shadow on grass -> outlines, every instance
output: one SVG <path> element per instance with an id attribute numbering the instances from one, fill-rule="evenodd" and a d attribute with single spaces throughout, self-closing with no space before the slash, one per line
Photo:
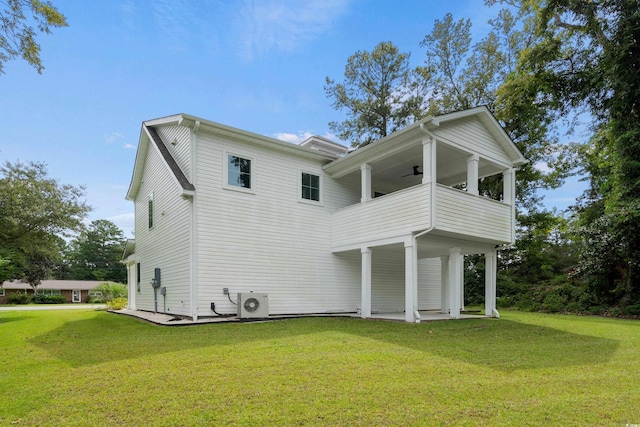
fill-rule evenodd
<path id="1" fill-rule="evenodd" d="M 32 318 L 28 316 L 16 316 L 4 317 L 0 316 L 0 325 L 13 322 L 27 320 Z"/>
<path id="2" fill-rule="evenodd" d="M 105 314 L 88 319 L 68 322 L 63 326 L 34 338 L 30 342 L 41 347 L 73 366 L 81 366 L 208 347 L 230 346 L 220 353 L 232 358 L 238 345 L 255 341 L 285 341 L 292 337 L 308 335 L 311 345 L 325 339 L 335 339 L 329 333 L 342 337 L 351 336 L 354 346 L 370 345 L 373 353 L 377 345 L 371 346 L 371 340 L 405 348 L 444 358 L 503 371 L 547 368 L 604 363 L 611 359 L 619 344 L 616 340 L 576 334 L 556 329 L 506 320 L 476 319 L 416 324 L 341 318 L 305 318 L 282 321 L 244 324 L 214 324 L 175 328 L 158 327 L 123 316 Z"/>

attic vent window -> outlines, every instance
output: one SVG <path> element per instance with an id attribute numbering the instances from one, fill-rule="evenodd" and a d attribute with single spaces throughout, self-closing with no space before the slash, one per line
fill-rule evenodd
<path id="1" fill-rule="evenodd" d="M 148 198 L 148 227 L 149 229 L 153 228 L 154 221 L 153 214 L 153 193 L 151 193 Z"/>

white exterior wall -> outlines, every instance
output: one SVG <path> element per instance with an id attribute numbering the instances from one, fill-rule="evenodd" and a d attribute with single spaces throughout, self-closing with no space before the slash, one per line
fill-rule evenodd
<path id="1" fill-rule="evenodd" d="M 463 234 L 487 240 L 506 242 L 511 241 L 512 219 L 512 206 L 493 200 L 471 194 L 438 184 L 436 188 L 437 223 L 437 230 Z"/>
<path id="2" fill-rule="evenodd" d="M 400 245 L 394 245 L 395 250 L 383 250 L 372 247 L 372 312 L 405 312 L 405 270 L 404 247 Z M 434 258 L 418 260 L 418 310 L 425 310 L 439 309 L 440 304 L 440 260 Z"/>
<path id="3" fill-rule="evenodd" d="M 190 267 L 190 232 L 189 223 L 191 201 L 181 196 L 181 189 L 154 144 L 150 143 L 140 189 L 135 200 L 136 260 L 141 265 L 140 292 L 136 294 L 136 309 L 154 311 L 154 293 L 150 282 L 154 275 L 154 268 L 161 268 L 161 285 L 167 287 L 166 305 L 168 313 L 189 316 L 190 312 L 189 295 Z M 154 196 L 154 225 L 152 229 L 148 229 L 148 197 L 152 192 Z M 158 289 L 158 312 L 164 311 L 164 300 Z"/>
<path id="4" fill-rule="evenodd" d="M 164 142 L 168 150 L 176 162 L 187 178 L 191 181 L 193 180 L 191 173 L 190 144 L 190 129 L 184 126 L 173 125 L 169 126 L 161 126 L 155 127 L 158 134 Z"/>
<path id="5" fill-rule="evenodd" d="M 218 313 L 236 313 L 236 308 L 223 293 L 223 288 L 229 288 L 233 301 L 239 292 L 268 292 L 270 313 L 311 313 L 331 311 L 355 311 L 360 301 L 360 254 L 331 254 L 331 211 L 359 200 L 359 182 L 339 184 L 322 173 L 322 163 L 277 150 L 242 142 L 229 142 L 201 131 L 198 135 L 197 152 L 197 256 L 198 316 L 215 315 L 210 309 L 210 302 L 215 302 Z M 225 188 L 224 165 L 227 153 L 253 159 L 252 194 Z M 301 171 L 318 174 L 322 181 L 320 206 L 299 201 Z"/>
<path id="6" fill-rule="evenodd" d="M 477 153 L 483 157 L 499 161 L 505 164 L 511 164 L 511 160 L 507 156 L 504 150 L 496 141 L 487 130 L 478 117 L 468 117 L 444 125 L 432 131 L 437 137 L 445 139 L 449 142 L 454 142 L 453 146 L 460 146 L 472 153 Z"/>

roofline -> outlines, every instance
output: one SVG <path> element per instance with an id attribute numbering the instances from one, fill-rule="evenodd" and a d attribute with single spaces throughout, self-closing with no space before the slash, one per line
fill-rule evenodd
<path id="1" fill-rule="evenodd" d="M 388 141 L 400 139 L 407 134 L 415 132 L 418 130 L 422 133 L 425 132 L 419 129 L 424 127 L 428 130 L 436 129 L 442 123 L 466 117 L 481 115 L 489 116 L 496 129 L 501 135 L 511 146 L 517 158 L 513 160 L 514 166 L 519 166 L 529 162 L 528 161 L 485 104 L 474 108 L 444 114 L 436 116 L 429 116 L 417 121 L 411 125 L 349 153 L 344 157 L 337 159 L 325 166 L 324 170 L 329 173 L 336 171 L 345 165 L 354 164 L 347 167 L 348 171 L 337 175 L 338 176 L 348 173 L 356 166 L 359 166 L 361 157 L 372 158 L 383 154 L 387 156 L 389 151 L 395 152 L 402 148 L 401 146 L 390 148 L 387 143 Z"/>

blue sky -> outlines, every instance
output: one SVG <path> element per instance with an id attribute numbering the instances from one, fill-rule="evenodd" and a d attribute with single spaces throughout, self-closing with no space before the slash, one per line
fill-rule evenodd
<path id="1" fill-rule="evenodd" d="M 65 184 L 86 185 L 86 201 L 94 208 L 88 219 L 110 219 L 131 238 L 133 230 L 133 204 L 124 199 L 129 184 L 142 121 L 178 113 L 186 113 L 253 132 L 297 143 L 311 133 L 331 137 L 327 122 L 344 117 L 332 108 L 323 90 L 326 75 L 341 82 L 347 58 L 358 50 L 372 50 L 380 41 L 392 41 L 402 52 L 411 52 L 411 63 L 422 64 L 425 55 L 418 43 L 432 30 L 434 21 L 451 11 L 455 19 L 471 18 L 474 36 L 479 39 L 488 29 L 487 21 L 497 13 L 497 8 L 486 8 L 482 0 L 431 1 L 325 0 L 234 0 L 222 1 L 170 0 L 126 0 L 98 1 L 56 0 L 52 1 L 67 18 L 70 26 L 39 37 L 45 69 L 41 75 L 21 60 L 8 62 L 0 79 L 0 161 L 41 161 L 47 163 L 50 176 Z M 583 186 L 572 179 L 566 186 L 545 196 L 546 206 L 564 209 L 581 193 Z"/>

